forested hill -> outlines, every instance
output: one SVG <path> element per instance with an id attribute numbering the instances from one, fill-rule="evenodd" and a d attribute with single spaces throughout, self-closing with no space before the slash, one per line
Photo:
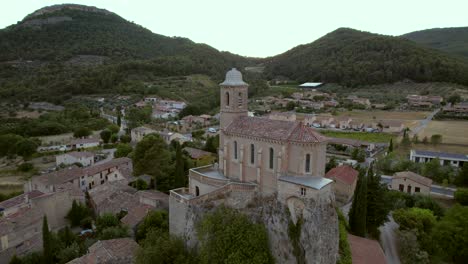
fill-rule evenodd
<path id="1" fill-rule="evenodd" d="M 271 78 L 281 75 L 301 82 L 310 81 L 335 82 L 350 86 L 365 84 L 391 83 L 407 79 L 419 82 L 439 81 L 468 84 L 468 67 L 466 63 L 441 52 L 426 48 L 411 41 L 400 38 L 369 33 L 346 28 L 340 28 L 309 44 L 298 46 L 284 53 L 265 60 L 265 72 Z"/>
<path id="2" fill-rule="evenodd" d="M 199 73 L 213 73 L 218 70 L 222 72 L 226 69 L 233 66 L 244 67 L 249 59 L 226 52 L 221 52 L 205 44 L 197 44 L 186 38 L 168 37 L 153 33 L 149 30 L 126 20 L 115 14 L 106 10 L 93 7 L 67 4 L 43 8 L 34 12 L 18 23 L 0 31 L 0 62 L 22 60 L 72 62 L 87 60 L 101 62 L 102 60 L 111 62 L 133 60 L 149 60 L 158 59 L 171 64 L 175 67 L 183 67 L 177 64 L 183 64 L 184 69 L 190 68 Z"/>
<path id="3" fill-rule="evenodd" d="M 402 37 L 413 41 L 431 48 L 437 49 L 454 55 L 462 57 L 468 61 L 468 27 L 457 27 L 455 28 L 437 28 L 418 31 L 413 32 L 402 35 Z"/>

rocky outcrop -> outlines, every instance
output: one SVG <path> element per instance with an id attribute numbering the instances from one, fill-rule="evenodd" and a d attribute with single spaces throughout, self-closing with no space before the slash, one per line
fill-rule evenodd
<path id="1" fill-rule="evenodd" d="M 71 17 L 67 16 L 61 16 L 57 17 L 51 17 L 40 19 L 33 19 L 25 21 L 19 25 L 22 27 L 28 27 L 39 28 L 43 25 L 48 25 L 55 24 L 67 21 L 71 21 L 73 20 Z"/>
<path id="2" fill-rule="evenodd" d="M 294 212 L 297 218 L 296 223 L 292 220 L 290 209 L 287 205 L 279 202 L 275 196 L 269 197 L 256 197 L 249 202 L 246 207 L 238 208 L 234 205 L 243 204 L 239 202 L 240 197 L 235 197 L 227 196 L 205 203 L 201 206 L 195 205 L 187 205 L 185 212 L 185 227 L 184 236 L 189 247 L 197 247 L 196 223 L 201 220 L 204 214 L 213 210 L 218 206 L 222 204 L 238 209 L 245 214 L 253 221 L 259 223 L 264 223 L 268 232 L 271 251 L 277 263 L 294 264 L 298 263 L 335 264 L 338 253 L 338 222 L 337 215 L 331 200 L 327 201 L 315 201 L 312 199 L 300 199 L 303 203 L 303 208 Z"/>

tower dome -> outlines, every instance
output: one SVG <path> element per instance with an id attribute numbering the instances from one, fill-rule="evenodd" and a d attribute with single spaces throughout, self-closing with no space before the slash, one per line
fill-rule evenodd
<path id="1" fill-rule="evenodd" d="M 241 72 L 236 69 L 237 68 L 233 68 L 226 73 L 226 77 L 224 82 L 220 83 L 220 85 L 225 86 L 244 86 L 249 85 L 243 81 Z"/>

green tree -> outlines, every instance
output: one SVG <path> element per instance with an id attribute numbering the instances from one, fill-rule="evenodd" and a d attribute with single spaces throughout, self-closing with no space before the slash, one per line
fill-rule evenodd
<path id="1" fill-rule="evenodd" d="M 115 158 L 126 157 L 133 151 L 133 148 L 128 144 L 122 144 L 122 143 L 117 145 L 116 150 L 114 154 L 114 156 Z"/>
<path id="2" fill-rule="evenodd" d="M 123 143 L 130 143 L 131 141 L 131 136 L 129 135 L 125 135 L 127 134 L 123 135 L 120 137 L 120 141 Z"/>
<path id="3" fill-rule="evenodd" d="M 455 201 L 459 203 L 464 206 L 467 206 L 468 204 L 468 188 L 458 188 L 457 191 L 455 191 L 454 195 Z"/>
<path id="4" fill-rule="evenodd" d="M 428 136 L 425 136 L 422 141 L 423 144 L 428 144 L 429 142 L 429 141 L 427 137 Z"/>
<path id="5" fill-rule="evenodd" d="M 151 120 L 152 107 L 148 106 L 143 108 L 139 108 L 133 107 L 126 110 L 126 118 L 129 130 L 130 129 L 132 129 L 142 125 L 150 122 Z"/>
<path id="6" fill-rule="evenodd" d="M 390 139 L 390 141 L 388 149 L 388 153 L 394 152 L 393 151 L 393 139 Z"/>
<path id="7" fill-rule="evenodd" d="M 66 247 L 59 251 L 57 257 L 59 261 L 59 263 L 67 263 L 72 260 L 76 258 L 80 257 L 80 247 L 77 242 L 73 242 L 72 244 Z"/>
<path id="8" fill-rule="evenodd" d="M 100 136 L 104 143 L 106 144 L 108 143 L 110 139 L 112 134 L 110 130 L 105 129 L 100 132 Z"/>
<path id="9" fill-rule="evenodd" d="M 16 149 L 17 143 L 23 140 L 23 137 L 20 136 L 15 134 L 7 134 L 3 135 L 0 135 L 0 157 L 1 157 L 9 155 L 16 154 Z"/>
<path id="10" fill-rule="evenodd" d="M 22 264 L 22 260 L 15 254 L 10 260 L 9 264 Z"/>
<path id="11" fill-rule="evenodd" d="M 215 135 L 217 136 L 208 136 L 205 145 L 204 150 L 209 151 L 207 152 L 217 153 L 217 150 L 219 146 L 219 135 Z"/>
<path id="12" fill-rule="evenodd" d="M 433 241 L 437 241 L 437 246 L 439 249 L 439 254 L 445 257 L 445 259 L 454 263 L 467 263 L 468 261 L 468 239 L 468 217 L 468 207 L 466 206 L 455 205 L 447 211 L 444 217 L 433 227 Z"/>
<path id="13" fill-rule="evenodd" d="M 367 200 L 366 219 L 367 223 L 366 224 L 368 233 L 377 239 L 379 237 L 379 233 L 378 229 L 382 224 L 388 220 L 387 216 L 390 211 L 390 208 L 387 204 L 385 199 L 387 190 L 385 186 L 381 183 L 381 179 L 380 175 L 374 175 L 372 165 L 368 171 L 367 182 Z"/>
<path id="14" fill-rule="evenodd" d="M 146 215 L 141 224 L 138 225 L 138 228 L 136 234 L 136 240 L 139 241 L 145 239 L 148 233 L 151 229 L 157 229 L 161 231 L 163 233 L 167 233 L 169 230 L 169 217 L 167 212 L 165 211 L 151 211 Z"/>
<path id="15" fill-rule="evenodd" d="M 286 109 L 289 111 L 291 111 L 295 109 L 297 105 L 296 104 L 294 101 L 289 101 L 286 106 Z"/>
<path id="16" fill-rule="evenodd" d="M 104 214 L 96 218 L 96 228 L 98 233 L 102 232 L 105 229 L 109 227 L 116 227 L 120 225 L 120 222 L 118 218 L 114 215 L 110 213 L 104 213 Z"/>
<path id="17" fill-rule="evenodd" d="M 430 263 L 429 258 L 429 254 L 425 251 L 421 249 L 415 233 L 409 230 L 397 230 L 397 238 L 399 246 L 398 248 L 399 250 L 401 262 L 405 264 L 408 263 L 408 264 L 413 263 L 428 264 Z"/>
<path id="18" fill-rule="evenodd" d="M 36 153 L 38 145 L 35 140 L 29 139 L 24 139 L 16 143 L 15 149 L 16 147 L 16 153 L 21 156 L 26 160 L 30 158 L 34 153 Z"/>
<path id="19" fill-rule="evenodd" d="M 53 241 L 52 236 L 49 230 L 47 219 L 47 216 L 44 215 L 43 220 L 42 232 L 43 250 L 43 259 L 42 263 L 46 264 L 53 263 L 54 256 L 53 251 L 53 244 L 52 246 Z"/>
<path id="20" fill-rule="evenodd" d="M 455 183 L 459 186 L 468 186 L 468 162 L 464 162 L 464 163 L 461 169 L 460 169 L 458 174 L 455 180 Z"/>
<path id="21" fill-rule="evenodd" d="M 79 127 L 75 129 L 73 135 L 76 138 L 81 138 L 90 136 L 92 133 L 92 132 L 89 128 L 85 127 Z"/>
<path id="22" fill-rule="evenodd" d="M 332 156 L 328 162 L 326 164 L 326 172 L 327 172 L 336 167 L 337 167 L 337 163 L 335 157 Z"/>
<path id="23" fill-rule="evenodd" d="M 458 94 L 454 94 L 450 96 L 447 100 L 447 102 L 451 103 L 452 105 L 460 102 L 461 100 L 461 96 Z"/>
<path id="24" fill-rule="evenodd" d="M 432 179 L 435 181 L 440 182 L 442 182 L 444 176 L 445 176 L 442 172 L 442 168 L 440 164 L 440 160 L 438 158 L 434 158 L 429 162 L 424 164 L 422 171 L 422 173 L 423 175 Z"/>
<path id="25" fill-rule="evenodd" d="M 136 262 L 138 264 L 190 264 L 199 262 L 194 253 L 187 250 L 182 239 L 172 236 L 166 231 L 156 228 L 154 229 L 150 229 L 146 235 L 146 237 L 141 244 L 141 248 L 137 251 Z"/>
<path id="26" fill-rule="evenodd" d="M 111 143 L 116 143 L 118 140 L 119 139 L 117 134 L 112 134 L 110 138 Z"/>
<path id="27" fill-rule="evenodd" d="M 117 126 L 121 127 L 121 115 L 120 110 L 117 115 Z"/>
<path id="28" fill-rule="evenodd" d="M 438 134 L 434 134 L 436 135 L 432 135 L 430 140 L 431 144 L 436 145 L 438 145 L 442 143 L 442 135 Z"/>
<path id="29" fill-rule="evenodd" d="M 79 226 L 82 220 L 87 217 L 91 215 L 90 210 L 84 205 L 80 203 L 75 200 L 73 200 L 72 206 L 68 213 L 67 214 L 66 218 L 69 220 L 72 227 L 77 226 Z"/>
<path id="30" fill-rule="evenodd" d="M 120 126 L 114 124 L 110 124 L 112 125 L 107 126 L 107 130 L 108 130 L 113 134 L 117 134 L 120 130 Z"/>
<path id="31" fill-rule="evenodd" d="M 120 238 L 129 237 L 130 235 L 128 226 L 123 226 L 119 225 L 117 226 L 113 226 L 104 228 L 98 235 L 98 238 L 101 240 L 106 240 Z"/>
<path id="32" fill-rule="evenodd" d="M 147 174 L 153 177 L 157 189 L 161 191 L 167 191 L 171 189 L 174 183 L 173 178 L 169 177 L 172 173 L 171 158 L 171 154 L 164 140 L 159 135 L 151 134 L 146 136 L 137 144 L 132 156 L 134 167 L 134 174 L 137 175 Z"/>
<path id="33" fill-rule="evenodd" d="M 253 224 L 246 216 L 226 207 L 219 207 L 212 213 L 206 214 L 200 223 L 196 227 L 200 244 L 200 263 L 211 263 L 215 264 L 222 263 L 273 263 L 274 260 L 270 252 L 267 232 L 265 228 L 262 224 Z"/>
<path id="34" fill-rule="evenodd" d="M 174 178 L 174 187 L 177 188 L 186 186 L 187 181 L 187 177 L 185 173 L 184 165 L 185 163 L 182 154 L 182 148 L 181 146 L 178 142 L 176 145 L 176 152 Z"/>
<path id="35" fill-rule="evenodd" d="M 360 171 L 359 178 L 356 187 L 351 208 L 349 213 L 349 217 L 350 231 L 354 234 L 358 236 L 364 237 L 366 234 L 366 225 L 367 221 L 366 217 L 367 213 L 367 178 L 363 171 Z"/>
<path id="36" fill-rule="evenodd" d="M 417 134 L 416 133 L 413 137 L 412 142 L 414 144 L 418 144 L 419 143 L 419 139 Z"/>
<path id="37" fill-rule="evenodd" d="M 429 251 L 433 251 L 433 244 L 430 237 L 432 229 L 436 222 L 436 218 L 431 210 L 414 207 L 407 209 L 399 209 L 394 211 L 393 214 L 394 219 L 399 225 L 399 230 L 407 230 L 411 231 L 415 233 L 420 244 L 422 249 Z"/>

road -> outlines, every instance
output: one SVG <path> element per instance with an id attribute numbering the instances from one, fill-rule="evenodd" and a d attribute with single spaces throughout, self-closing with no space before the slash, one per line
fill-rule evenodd
<path id="1" fill-rule="evenodd" d="M 432 119 L 440 110 L 441 109 L 436 109 L 424 119 L 420 121 L 419 125 L 411 130 L 411 134 L 413 135 L 417 134 L 427 126 L 428 124 Z"/>
<path id="2" fill-rule="evenodd" d="M 380 232 L 380 239 L 382 247 L 384 251 L 386 262 L 389 264 L 401 264 L 399 257 L 397 247 L 396 233 L 395 232 L 399 226 L 394 220 L 391 214 L 389 216 L 389 221 L 379 228 Z"/>
<path id="3" fill-rule="evenodd" d="M 455 188 L 445 187 L 438 185 L 431 185 L 431 193 L 439 195 L 443 195 L 447 197 L 453 198 L 456 190 Z M 392 176 L 384 175 L 382 175 L 381 178 L 381 183 L 387 184 L 387 185 L 391 184 L 391 182 Z"/>

